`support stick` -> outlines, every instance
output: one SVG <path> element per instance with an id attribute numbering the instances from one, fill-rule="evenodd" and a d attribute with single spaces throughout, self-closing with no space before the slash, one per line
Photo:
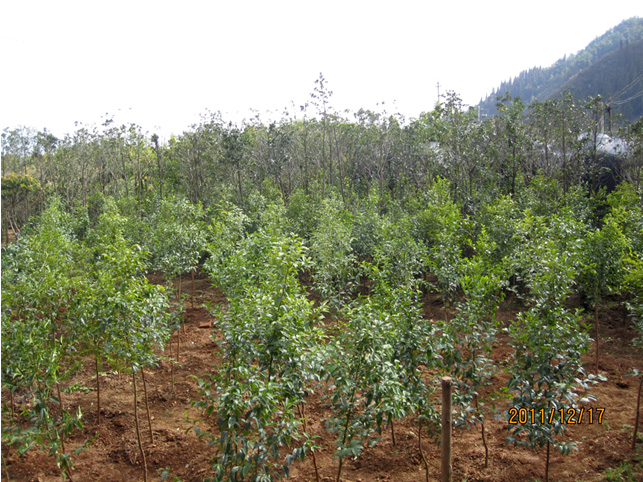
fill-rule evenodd
<path id="1" fill-rule="evenodd" d="M 452 411 L 451 406 L 452 378 L 448 377 L 443 377 L 441 381 L 442 391 L 442 419 L 441 432 L 442 436 L 441 457 L 441 482 L 451 482 L 452 478 L 451 451 Z"/>

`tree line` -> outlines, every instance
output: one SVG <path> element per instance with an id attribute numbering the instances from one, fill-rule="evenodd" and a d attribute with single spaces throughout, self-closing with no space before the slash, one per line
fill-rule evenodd
<path id="1" fill-rule="evenodd" d="M 174 194 L 208 206 L 226 200 L 245 208 L 251 192 L 276 191 L 286 202 L 299 191 L 320 200 L 336 195 L 349 205 L 375 191 L 382 200 L 406 201 L 422 191 L 439 177 L 449 181 L 452 198 L 470 212 L 497 196 L 516 193 L 541 175 L 556 182 L 565 192 L 577 186 L 589 194 L 599 193 L 606 172 L 617 180 L 629 180 L 637 190 L 641 186 L 643 121 L 620 127 L 605 120 L 606 103 L 600 96 L 581 102 L 569 94 L 560 99 L 534 103 L 527 108 L 519 98 L 499 97 L 497 116 L 481 119 L 474 109 L 468 108 L 454 92 L 447 93 L 434 109 L 408 121 L 400 115 L 366 110 L 338 112 L 331 107 L 331 92 L 321 74 L 309 101 L 297 114 L 286 111 L 279 121 L 264 122 L 258 118 L 238 124 L 226 122 L 218 112 L 203 115 L 200 122 L 166 141 L 134 124 L 119 126 L 109 119 L 99 126 L 79 125 L 75 131 L 60 138 L 45 129 L 39 131 L 24 127 L 3 130 L 2 137 L 2 220 L 5 239 L 10 229 L 17 233 L 30 217 L 42 211 L 48 198 L 58 196 L 70 210 L 79 207 L 91 209 L 103 197 L 130 198 L 141 213 L 145 202 Z M 626 150 L 607 164 L 601 150 L 602 132 L 621 137 Z"/>

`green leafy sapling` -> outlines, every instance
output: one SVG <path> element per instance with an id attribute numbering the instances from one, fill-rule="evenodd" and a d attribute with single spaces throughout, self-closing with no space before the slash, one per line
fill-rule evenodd
<path id="1" fill-rule="evenodd" d="M 547 454 L 545 479 L 549 480 L 549 461 L 550 447 L 556 448 L 565 454 L 575 447 L 574 442 L 561 440 L 566 431 L 569 417 L 573 415 L 578 403 L 594 399 L 591 395 L 580 398 L 596 381 L 596 377 L 586 374 L 581 362 L 581 356 L 587 351 L 590 340 L 586 325 L 582 324 L 580 314 L 569 310 L 565 304 L 571 292 L 577 269 L 577 255 L 574 229 L 559 229 L 563 226 L 574 226 L 573 220 L 560 218 L 553 220 L 548 227 L 542 219 L 531 217 L 528 213 L 521 228 L 524 235 L 521 257 L 515 261 L 522 266 L 522 273 L 529 291 L 529 309 L 520 314 L 507 330 L 512 338 L 511 344 L 514 348 L 513 360 L 508 369 L 510 377 L 507 383 L 507 391 L 512 396 L 510 412 L 535 414 L 525 423 L 513 423 L 510 417 L 508 428 L 512 433 L 507 442 L 530 447 L 547 446 Z"/>
<path id="2" fill-rule="evenodd" d="M 454 380 L 455 390 L 455 404 L 462 408 L 455 421 L 456 426 L 480 423 L 482 439 L 485 450 L 485 468 L 488 464 L 488 450 L 485 431 L 485 405 L 481 392 L 484 387 L 488 385 L 496 369 L 491 358 L 491 353 L 498 329 L 495 313 L 503 297 L 502 289 L 506 286 L 506 266 L 504 262 L 494 264 L 495 243 L 491 241 L 483 228 L 476 242 L 471 242 L 474 252 L 472 257 L 462 259 L 457 267 L 460 287 L 464 296 L 463 300 L 457 303 L 458 312 L 450 321 L 442 324 L 443 336 L 443 366 Z"/>
<path id="3" fill-rule="evenodd" d="M 603 226 L 599 229 L 589 232 L 582 241 L 580 260 L 580 268 L 577 281 L 579 291 L 593 309 L 594 313 L 595 343 L 595 369 L 598 376 L 599 370 L 599 305 L 602 299 L 621 285 L 625 273 L 624 262 L 627 246 L 627 239 L 621 231 L 615 218 L 608 215 Z"/>

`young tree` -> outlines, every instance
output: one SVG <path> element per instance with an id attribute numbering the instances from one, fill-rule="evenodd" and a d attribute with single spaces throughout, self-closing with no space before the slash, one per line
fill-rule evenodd
<path id="1" fill-rule="evenodd" d="M 351 292 L 354 287 L 357 273 L 355 256 L 352 251 L 352 216 L 339 200 L 327 199 L 323 201 L 318 225 L 311 237 L 311 256 L 314 262 L 313 277 L 316 289 L 323 300 L 328 300 L 332 308 L 337 309 Z"/>
<path id="2" fill-rule="evenodd" d="M 482 440 L 485 450 L 485 468 L 488 464 L 488 449 L 485 430 L 485 397 L 481 392 L 490 382 L 491 378 L 497 370 L 491 357 L 491 353 L 498 329 L 495 313 L 503 297 L 502 289 L 506 286 L 507 268 L 504 258 L 499 264 L 492 261 L 495 247 L 483 229 L 475 243 L 471 242 L 474 252 L 473 257 L 462 259 L 458 264 L 459 285 L 464 295 L 464 299 L 456 304 L 458 310 L 455 316 L 447 322 L 442 323 L 443 336 L 442 341 L 442 366 L 454 380 L 455 392 L 455 404 L 461 408 L 455 421 L 456 426 L 467 426 L 480 423 Z"/>
<path id="3" fill-rule="evenodd" d="M 545 480 L 549 480 L 550 445 L 568 454 L 575 443 L 560 440 L 578 407 L 579 391 L 585 391 L 596 381 L 593 375 L 586 376 L 580 357 L 588 350 L 590 338 L 578 312 L 571 312 L 565 305 L 577 272 L 579 243 L 579 227 L 569 212 L 560 214 L 547 222 L 527 212 L 519 228 L 521 251 L 515 255 L 519 273 L 529 291 L 529 308 L 520 314 L 507 330 L 512 337 L 511 344 L 514 348 L 513 361 L 508 369 L 510 377 L 506 387 L 512 396 L 508 428 L 512 433 L 507 442 L 530 447 L 547 447 Z M 528 419 L 514 418 L 519 413 L 534 415 Z M 586 397 L 581 402 L 594 398 Z"/>
<path id="4" fill-rule="evenodd" d="M 627 241 L 613 217 L 608 217 L 602 228 L 589 232 L 582 242 L 580 265 L 580 271 L 577 277 L 578 290 L 589 306 L 593 307 L 594 315 L 595 341 L 595 366 L 596 374 L 599 375 L 599 305 L 603 297 L 621 285 L 624 273 L 624 259 L 627 247 Z"/>

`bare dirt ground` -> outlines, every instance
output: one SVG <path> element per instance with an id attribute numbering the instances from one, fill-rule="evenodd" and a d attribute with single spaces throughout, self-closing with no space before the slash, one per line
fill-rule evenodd
<path id="1" fill-rule="evenodd" d="M 162 468 L 169 468 L 172 475 L 185 482 L 201 481 L 211 475 L 210 466 L 215 449 L 196 437 L 187 419 L 204 418 L 189 402 L 199 395 L 196 379 L 216 370 L 220 359 L 213 335 L 214 319 L 201 304 L 206 300 L 221 304 L 225 299 L 204 276 L 198 276 L 194 285 L 188 275 L 183 282 L 184 293 L 196 292 L 196 303 L 186 302 L 185 333 L 181 333 L 180 365 L 175 368 L 173 387 L 171 363 L 164 361 L 157 368 L 145 370 L 154 439 L 150 439 L 140 379 L 137 384 L 139 393 L 139 419 L 148 469 L 148 480 L 160 480 Z M 609 379 L 592 390 L 599 400 L 585 407 L 605 408 L 602 423 L 569 425 L 567 438 L 578 442 L 578 450 L 568 455 L 551 452 L 550 481 L 643 480 L 643 441 L 639 441 L 636 451 L 630 450 L 635 415 L 638 380 L 625 374 L 633 368 L 643 369 L 643 355 L 630 345 L 634 334 L 617 299 L 601 305 L 600 330 L 600 372 Z M 137 447 L 131 378 L 108 372 L 101 376 L 101 425 L 97 424 L 94 366 L 89 362 L 72 380 L 93 390 L 87 393 L 65 394 L 64 403 L 71 408 L 79 404 L 83 413 L 84 430 L 76 432 L 68 443 L 72 448 L 91 438 L 91 445 L 75 458 L 74 481 L 143 481 L 143 463 Z M 486 426 L 489 455 L 489 466 L 484 468 L 484 451 L 479 426 L 470 431 L 453 430 L 453 480 L 510 482 L 544 480 L 545 466 L 545 449 L 534 450 L 506 445 L 507 423 L 501 414 L 497 419 L 490 415 Z M 396 445 L 387 430 L 376 447 L 365 450 L 360 458 L 345 462 L 341 480 L 345 482 L 425 481 L 425 469 L 418 448 L 417 421 L 409 418 L 395 423 Z M 47 482 L 61 480 L 60 472 L 49 454 L 34 450 L 20 456 L 13 448 L 2 445 L 2 481 Z M 308 402 L 309 432 L 319 435 L 317 457 L 321 480 L 335 481 L 338 461 L 333 458 L 333 436 L 324 430 L 324 419 L 330 413 L 316 393 Z M 423 449 L 429 464 L 429 480 L 440 479 L 440 449 L 433 440 L 423 435 Z M 315 481 L 312 456 L 292 466 L 290 479 L 296 481 Z M 443 308 L 436 295 L 426 295 L 424 309 L 427 320 L 442 318 Z M 493 357 L 502 368 L 512 351 L 500 337 Z M 520 308 L 508 300 L 501 307 L 498 318 L 504 322 L 512 319 Z M 505 385 L 508 376 L 501 371 L 494 377 L 492 391 Z M 586 370 L 593 373 L 593 352 L 586 354 Z M 171 348 L 176 349 L 175 334 Z M 499 414 L 507 408 L 498 406 Z"/>

